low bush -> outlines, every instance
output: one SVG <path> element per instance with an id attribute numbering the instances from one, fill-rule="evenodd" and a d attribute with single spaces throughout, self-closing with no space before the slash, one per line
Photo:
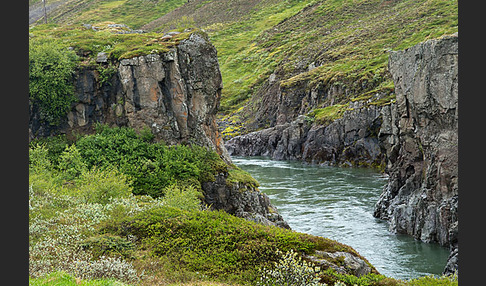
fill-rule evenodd
<path id="1" fill-rule="evenodd" d="M 78 58 L 74 51 L 70 50 L 60 41 L 49 39 L 37 40 L 33 39 L 29 41 L 29 99 L 35 104 L 39 106 L 41 119 L 52 125 L 58 124 L 61 118 L 65 116 L 70 109 L 72 104 L 75 100 L 73 75 L 76 67 Z"/>
<path id="2" fill-rule="evenodd" d="M 106 204 L 114 198 L 124 198 L 129 197 L 132 193 L 131 180 L 129 176 L 122 173 L 112 166 L 105 169 L 100 169 L 95 166 L 89 170 L 84 170 L 76 181 L 77 188 L 80 196 L 82 196 L 83 202 L 90 203 L 95 203 Z"/>
<path id="3" fill-rule="evenodd" d="M 275 262 L 273 267 L 268 269 L 264 267 L 261 271 L 262 273 L 257 285 L 267 286 L 282 285 L 309 286 L 316 286 L 320 285 L 318 275 L 320 269 L 305 261 L 295 252 L 291 250 L 284 254 L 281 251 L 277 250 L 277 255 L 281 256 L 278 262 Z"/>
<path id="4" fill-rule="evenodd" d="M 174 184 L 180 184 L 191 185 L 200 190 L 202 182 L 214 180 L 214 174 L 226 170 L 227 166 L 214 151 L 196 145 L 190 146 L 181 145 L 173 146 L 166 146 L 161 143 L 152 143 L 145 141 L 149 136 L 145 133 L 138 135 L 133 128 L 119 127 L 112 128 L 105 126 L 98 126 L 96 134 L 81 137 L 76 143 L 83 159 L 89 168 L 96 166 L 102 168 L 113 165 L 133 179 L 133 193 L 137 195 L 150 195 L 154 197 L 162 197 L 164 188 Z"/>
<path id="5" fill-rule="evenodd" d="M 197 191 L 193 186 L 179 187 L 175 185 L 172 185 L 164 189 L 164 196 L 162 200 L 162 204 L 169 207 L 174 207 L 183 210 L 199 210 L 201 207 L 201 200 L 203 196 L 201 192 Z"/>
<path id="6" fill-rule="evenodd" d="M 429 275 L 430 276 L 425 276 L 413 279 L 407 281 L 407 285 L 412 286 L 457 286 L 458 284 L 458 279 L 457 275 L 452 275 L 446 276 L 446 275 L 438 277 L 437 276 Z"/>
<path id="7" fill-rule="evenodd" d="M 87 166 L 84 162 L 79 151 L 74 144 L 73 145 L 67 146 L 64 151 L 59 158 L 58 168 L 60 172 L 66 179 L 71 180 L 77 177 L 87 170 Z"/>

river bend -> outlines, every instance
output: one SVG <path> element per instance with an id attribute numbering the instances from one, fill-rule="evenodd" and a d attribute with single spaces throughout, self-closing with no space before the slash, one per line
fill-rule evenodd
<path id="1" fill-rule="evenodd" d="M 388 222 L 372 217 L 374 205 L 377 201 L 387 180 L 385 176 L 373 170 L 361 168 L 346 168 L 309 165 L 295 161 L 276 161 L 261 157 L 232 157 L 233 163 L 251 174 L 260 184 L 260 190 L 269 196 L 270 200 L 293 230 L 333 239 L 352 247 L 369 260 L 381 274 L 398 279 L 408 279 L 431 274 L 440 275 L 444 268 L 449 254 L 449 250 L 436 244 L 425 243 L 415 240 L 411 236 L 391 234 L 388 230 Z"/>

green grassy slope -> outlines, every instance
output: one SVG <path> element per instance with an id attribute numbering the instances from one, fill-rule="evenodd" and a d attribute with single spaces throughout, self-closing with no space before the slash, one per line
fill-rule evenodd
<path id="1" fill-rule="evenodd" d="M 73 24 L 94 23 L 104 21 L 109 21 L 126 24 L 133 29 L 138 29 L 143 25 L 153 20 L 158 18 L 176 8 L 186 3 L 188 0 L 95 0 L 67 0 L 64 4 L 48 14 L 49 21 L 58 23 L 69 24 Z M 32 5 L 39 1 L 32 0 L 28 5 Z M 47 2 L 50 3 L 59 0 L 52 0 Z"/>
<path id="2" fill-rule="evenodd" d="M 76 24 L 109 21 L 126 24 L 134 29 L 142 28 L 149 31 L 165 31 L 196 26 L 207 31 L 218 51 L 224 86 L 221 105 L 223 113 L 229 113 L 245 105 L 271 73 L 278 72 L 282 88 L 291 88 L 304 82 L 309 89 L 324 85 L 345 84 L 356 97 L 372 90 L 388 92 L 393 86 L 386 70 L 388 55 L 387 51 L 403 49 L 425 40 L 458 31 L 458 0 L 407 0 L 395 1 L 373 0 L 286 0 L 282 1 L 270 0 L 171 0 L 167 1 L 155 0 L 71 0 L 52 15 L 53 21 L 61 23 L 72 23 Z"/>
<path id="3" fill-rule="evenodd" d="M 143 27 L 154 30 L 169 30 L 180 25 L 183 19 L 187 25 L 195 25 L 207 31 L 217 49 L 224 85 L 221 104 L 222 114 L 231 115 L 228 121 L 243 118 L 242 124 L 257 120 L 254 116 L 265 96 L 262 86 L 272 73 L 277 74 L 282 92 L 291 94 L 296 90 L 315 90 L 338 86 L 348 90 L 347 97 L 340 98 L 331 104 L 346 104 L 351 100 L 368 100 L 375 94 L 380 93 L 385 95 L 376 98 L 375 104 L 386 104 L 393 99 L 393 83 L 387 69 L 388 51 L 404 49 L 423 41 L 458 31 L 458 1 L 428 0 L 408 0 L 394 1 L 372 0 L 327 0 L 323 1 L 311 0 L 260 1 L 242 0 L 232 2 L 234 6 L 243 7 L 244 13 L 235 13 L 225 0 L 193 1 L 192 6 L 185 5 Z M 309 110 L 327 107 L 331 102 L 325 102 L 318 106 L 311 106 Z"/>
<path id="4" fill-rule="evenodd" d="M 372 89 L 389 90 L 394 86 L 386 70 L 388 58 L 387 51 L 403 49 L 425 40 L 456 32 L 458 28 L 457 11 L 457 1 L 419 0 L 391 1 L 372 0 L 358 1 L 283 1 L 281 10 L 269 8 L 265 20 L 255 20 L 259 17 L 253 17 L 246 21 L 226 25 L 210 33 L 219 53 L 224 86 L 222 105 L 222 111 L 231 111 L 243 105 L 247 99 L 256 94 L 259 86 L 273 71 L 282 78 L 281 87 L 287 89 L 305 82 L 309 89 L 324 85 L 345 84 L 358 96 Z M 255 16 L 265 15 L 265 9 L 261 9 Z M 309 68 L 312 63 L 316 68 Z"/>

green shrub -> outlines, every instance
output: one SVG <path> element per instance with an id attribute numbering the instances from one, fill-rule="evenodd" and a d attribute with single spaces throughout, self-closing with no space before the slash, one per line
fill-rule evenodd
<path id="1" fill-rule="evenodd" d="M 40 145 L 44 146 L 48 151 L 47 155 L 49 160 L 56 166 L 58 165 L 60 156 L 65 150 L 69 143 L 65 135 L 56 135 L 58 136 L 53 136 L 35 139 L 30 142 L 29 148 L 35 148 L 36 145 Z"/>
<path id="2" fill-rule="evenodd" d="M 133 178 L 133 193 L 137 195 L 145 194 L 154 197 L 162 197 L 164 188 L 174 184 L 183 184 L 188 182 L 199 190 L 202 182 L 214 180 L 214 174 L 226 170 L 226 165 L 215 152 L 196 145 L 190 146 L 181 145 L 173 146 L 166 146 L 161 143 L 149 143 L 149 136 L 145 133 L 137 134 L 132 128 L 120 127 L 111 128 L 99 125 L 95 134 L 82 137 L 77 141 L 76 145 L 88 167 L 97 166 L 103 167 L 112 165 L 117 167 L 122 172 Z"/>
<path id="3" fill-rule="evenodd" d="M 61 118 L 67 114 L 76 98 L 74 94 L 73 76 L 77 62 L 77 57 L 74 51 L 70 50 L 59 42 L 54 40 L 39 40 L 29 39 L 29 97 L 33 102 L 39 106 L 41 119 L 50 124 L 55 125 L 59 123 Z"/>
<path id="4" fill-rule="evenodd" d="M 43 145 L 37 143 L 29 149 L 29 169 L 33 171 L 51 170 L 52 166 L 51 162 L 48 157 L 48 150 L 45 144 L 41 144 Z"/>
<path id="5" fill-rule="evenodd" d="M 132 195 L 131 180 L 128 175 L 122 173 L 112 167 L 104 169 L 100 169 L 95 166 L 90 170 L 84 170 L 76 181 L 79 194 L 83 199 L 84 202 L 89 203 L 94 203 L 107 204 L 112 198 L 125 198 Z"/>
<path id="6" fill-rule="evenodd" d="M 71 180 L 79 176 L 84 171 L 88 168 L 87 167 L 83 160 L 79 151 L 74 144 L 73 145 L 67 146 L 62 154 L 60 155 L 59 160 L 58 168 L 66 179 Z"/>
<path id="7" fill-rule="evenodd" d="M 183 210 L 199 210 L 200 208 L 202 194 L 198 191 L 192 186 L 180 187 L 176 185 L 172 185 L 164 188 L 164 196 L 162 200 L 163 204 L 169 207 L 174 207 Z"/>
<path id="8" fill-rule="evenodd" d="M 135 248 L 135 245 L 131 242 L 121 237 L 109 234 L 103 234 L 90 237 L 80 242 L 79 244 L 84 250 L 88 250 L 92 253 L 94 258 L 97 259 L 103 256 L 110 256 L 126 258 L 132 258 L 132 255 Z"/>
<path id="9" fill-rule="evenodd" d="M 259 281 L 258 280 L 257 285 L 267 286 L 284 285 L 307 286 L 316 286 L 320 285 L 318 276 L 319 268 L 314 267 L 309 263 L 305 261 L 295 252 L 291 250 L 284 254 L 281 251 L 277 250 L 277 255 L 281 256 L 278 262 L 275 262 L 273 267 L 269 269 L 265 268 L 262 269 L 262 274 Z"/>

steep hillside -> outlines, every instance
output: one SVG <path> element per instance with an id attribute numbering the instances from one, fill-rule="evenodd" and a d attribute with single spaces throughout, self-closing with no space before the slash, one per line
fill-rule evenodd
<path id="1" fill-rule="evenodd" d="M 187 25 L 194 25 L 206 30 L 217 49 L 223 77 L 223 89 L 221 111 L 230 117 L 224 119 L 224 133 L 226 140 L 237 134 L 276 125 L 279 115 L 283 122 L 290 122 L 300 114 L 308 114 L 315 118 L 313 110 L 337 104 L 345 105 L 352 100 L 370 100 L 381 106 L 393 100 L 393 83 L 387 69 L 388 51 L 405 49 L 425 40 L 458 32 L 458 1 L 418 0 L 388 1 L 377 0 L 343 1 L 289 0 L 283 1 L 261 0 L 243 0 L 235 1 L 215 0 L 210 1 L 193 1 L 143 26 L 147 30 L 165 31 Z"/>
<path id="2" fill-rule="evenodd" d="M 290 122 L 300 114 L 306 114 L 315 109 L 337 104 L 346 104 L 351 98 L 380 100 L 379 105 L 392 100 L 393 83 L 386 69 L 388 56 L 387 51 L 407 48 L 425 40 L 458 31 L 458 1 L 426 0 L 355 0 L 351 1 L 331 0 L 233 0 L 173 0 L 169 1 L 117 0 L 102 1 L 96 0 L 69 0 L 49 13 L 49 20 L 54 22 L 78 24 L 108 21 L 126 24 L 131 28 L 157 32 L 196 27 L 204 29 L 209 35 L 218 52 L 224 86 L 220 111 L 232 117 L 224 120 L 225 135 L 227 139 L 237 134 L 275 125 L 279 114 L 284 122 Z"/>
<path id="3" fill-rule="evenodd" d="M 315 108 L 321 108 L 331 105 L 348 103 L 352 98 L 369 100 L 373 95 L 379 94 L 376 100 L 389 96 L 382 104 L 392 99 L 393 84 L 386 68 L 389 50 L 403 49 L 430 38 L 452 33 L 457 31 L 457 1 L 314 1 L 294 15 L 287 8 L 283 13 L 286 17 L 271 28 L 264 26 L 261 33 L 257 33 L 251 38 L 239 37 L 240 33 L 246 36 L 244 24 L 238 23 L 213 33 L 212 39 L 218 49 L 224 85 L 222 105 L 223 112 L 233 111 L 240 107 L 246 106 L 240 114 L 244 123 L 250 123 L 250 130 L 273 126 L 277 123 L 278 115 L 284 115 L 284 122 L 289 122 L 301 114 L 306 114 Z M 228 38 L 238 42 L 237 46 L 229 44 Z"/>
<path id="4" fill-rule="evenodd" d="M 46 5 L 54 7 L 48 11 L 48 18 L 49 22 L 53 22 L 67 24 L 74 24 L 93 23 L 103 21 L 111 21 L 125 24 L 134 29 L 138 29 L 143 25 L 186 3 L 188 0 L 102 0 L 49 0 Z M 30 11 L 40 5 L 42 1 L 36 0 L 29 1 Z"/>

